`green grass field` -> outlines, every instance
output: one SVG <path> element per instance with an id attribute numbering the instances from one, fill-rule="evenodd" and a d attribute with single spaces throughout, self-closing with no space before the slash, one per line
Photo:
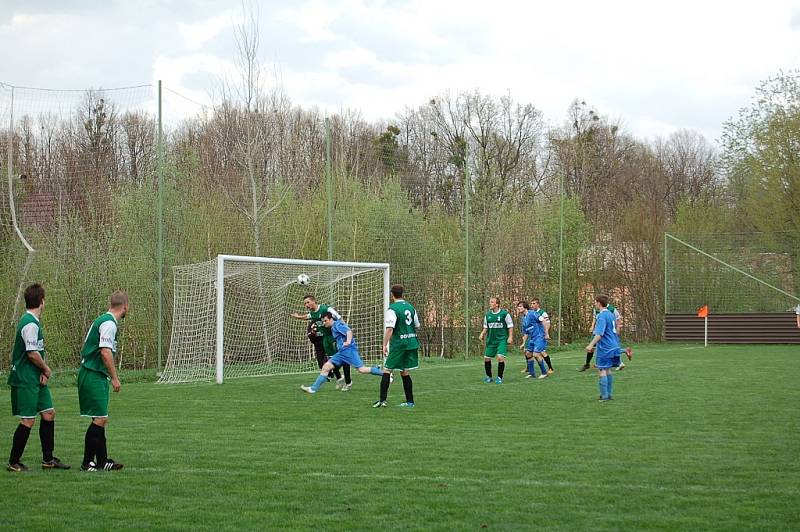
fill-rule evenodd
<path id="1" fill-rule="evenodd" d="M 663 344 L 640 347 L 626 370 L 617 374 L 614 402 L 599 404 L 596 372 L 576 373 L 584 355 L 574 350 L 552 355 L 557 374 L 540 382 L 521 378 L 522 357 L 512 354 L 504 385 L 482 384 L 482 360 L 430 361 L 414 374 L 417 407 L 409 412 L 396 406 L 403 398 L 400 380 L 391 385 L 389 409 L 369 408 L 377 398 L 379 378 L 355 374 L 353 391 L 343 394 L 328 384 L 314 397 L 301 392 L 298 385 L 312 382 L 311 374 L 231 381 L 221 386 L 209 384 L 180 385 L 128 384 L 112 398 L 108 436 L 110 456 L 126 465 L 117 473 L 83 473 L 78 471 L 87 421 L 78 417 L 75 387 L 53 388 L 57 410 L 56 455 L 74 466 L 72 471 L 40 471 L 40 445 L 34 429 L 23 460 L 36 467 L 28 474 L 0 474 L 0 529 L 402 529 L 437 530 L 514 529 L 612 530 L 797 529 L 800 524 L 800 350 L 795 346 L 696 346 Z M 16 420 L 10 416 L 8 389 L 0 394 L 0 451 L 5 464 Z"/>

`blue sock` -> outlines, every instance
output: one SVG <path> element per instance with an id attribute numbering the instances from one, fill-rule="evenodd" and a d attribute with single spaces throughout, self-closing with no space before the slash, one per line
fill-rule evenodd
<path id="1" fill-rule="evenodd" d="M 608 395 L 609 397 L 613 396 L 613 380 L 614 380 L 613 376 L 609 374 L 607 377 L 607 387 Z"/>
<path id="2" fill-rule="evenodd" d="M 538 361 L 538 362 L 541 372 L 543 375 L 547 374 L 547 371 L 545 363 L 543 360 Z"/>
<path id="3" fill-rule="evenodd" d="M 527 370 L 530 375 L 535 376 L 535 366 L 534 359 L 530 358 L 532 359 L 527 359 Z"/>
<path id="4" fill-rule="evenodd" d="M 323 375 L 318 375 L 317 379 L 311 387 L 314 391 L 318 391 L 321 386 L 326 382 L 327 382 L 327 376 Z"/>
<path id="5" fill-rule="evenodd" d="M 382 372 L 379 366 L 375 366 L 370 368 L 370 372 L 372 375 L 381 376 L 382 376 Z"/>
<path id="6" fill-rule="evenodd" d="M 599 386 L 600 394 L 601 398 L 607 398 L 608 396 L 608 380 L 607 376 L 601 376 L 599 379 Z"/>

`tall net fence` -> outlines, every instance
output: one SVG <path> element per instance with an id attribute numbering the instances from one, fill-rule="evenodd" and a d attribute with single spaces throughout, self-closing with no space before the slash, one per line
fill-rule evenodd
<path id="1" fill-rule="evenodd" d="M 477 339 L 489 296 L 499 296 L 503 306 L 513 310 L 515 300 L 538 297 L 554 321 L 553 338 L 562 342 L 584 341 L 591 318 L 591 299 L 598 290 L 608 292 L 626 320 L 623 333 L 633 340 L 660 338 L 663 309 L 663 233 L 637 221 L 649 213 L 587 206 L 581 182 L 563 168 L 580 168 L 581 159 L 567 151 L 560 168 L 552 164 L 558 150 L 576 139 L 554 140 L 535 107 L 513 105 L 509 100 L 439 99 L 400 114 L 391 124 L 373 124 L 348 111 L 327 118 L 319 110 L 298 107 L 278 91 L 265 94 L 252 106 L 223 100 L 212 105 L 164 87 L 145 86 L 110 90 L 48 91 L 0 85 L 0 168 L 6 184 L 0 205 L 1 343 L 9 347 L 14 324 L 22 310 L 21 289 L 30 282 L 43 282 L 48 294 L 43 322 L 53 367 L 75 368 L 82 337 L 92 318 L 104 310 L 107 294 L 119 287 L 131 293 L 131 311 L 121 331 L 121 366 L 131 368 L 160 368 L 173 341 L 174 287 L 181 265 L 205 263 L 220 254 L 307 259 L 390 263 L 393 281 L 405 284 L 408 298 L 420 311 L 422 355 L 451 357 L 480 352 Z M 303 300 L 290 296 L 286 305 L 301 312 Z M 159 145 L 158 124 L 163 126 L 163 143 Z"/>
<path id="2" fill-rule="evenodd" d="M 140 267 L 154 264 L 156 226 L 153 214 L 155 151 L 155 95 L 151 86 L 104 90 L 57 91 L 1 86 L 0 91 L 1 166 L 3 171 L 2 230 L 0 241 L 3 259 L 0 285 L 2 304 L 1 344 L 9 347 L 15 320 L 24 309 L 21 293 L 25 285 L 36 280 L 46 287 L 46 312 L 43 325 L 47 335 L 47 350 L 53 367 L 75 366 L 80 343 L 92 319 L 103 309 L 112 287 L 126 289 L 132 294 L 140 311 L 133 313 L 127 327 L 127 346 L 121 363 L 141 368 L 151 358 L 153 345 L 139 339 L 147 339 L 153 324 L 149 318 L 156 309 L 157 281 L 153 267 Z"/>
<path id="3" fill-rule="evenodd" d="M 721 234 L 666 235 L 666 287 L 666 313 L 693 313 L 701 306 L 708 305 L 711 312 L 723 313 L 776 312 L 792 311 L 800 302 L 800 243 L 792 233 L 771 233 Z"/>

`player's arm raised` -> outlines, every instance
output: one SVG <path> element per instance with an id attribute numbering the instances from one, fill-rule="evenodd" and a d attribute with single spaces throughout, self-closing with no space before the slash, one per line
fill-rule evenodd
<path id="1" fill-rule="evenodd" d="M 295 312 L 292 312 L 288 314 L 293 318 L 300 320 L 305 320 L 309 319 L 309 315 L 307 314 Z"/>

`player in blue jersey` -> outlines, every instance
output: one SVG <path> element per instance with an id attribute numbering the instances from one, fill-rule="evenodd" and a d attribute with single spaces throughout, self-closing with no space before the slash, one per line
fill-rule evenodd
<path id="1" fill-rule="evenodd" d="M 522 316 L 521 323 L 521 331 L 523 336 L 521 348 L 524 352 L 526 360 L 526 378 L 536 378 L 536 374 L 535 367 L 538 361 L 542 375 L 546 377 L 547 373 L 544 361 L 540 358 L 536 358 L 535 354 L 537 347 L 541 348 L 541 341 L 537 342 L 536 329 L 540 316 L 537 312 L 531 309 L 527 301 L 520 301 L 517 306 L 518 313 Z"/>
<path id="2" fill-rule="evenodd" d="M 322 325 L 330 329 L 338 348 L 337 352 L 324 363 L 316 380 L 311 386 L 301 385 L 301 389 L 306 392 L 312 394 L 316 393 L 327 380 L 329 374 L 334 367 L 348 364 L 357 369 L 358 373 L 382 376 L 382 372 L 379 366 L 371 367 L 366 367 L 360 357 L 357 344 L 350 327 L 341 319 L 334 319 L 332 312 L 328 311 L 323 313 L 321 317 Z"/>
<path id="3" fill-rule="evenodd" d="M 616 319 L 614 314 L 608 310 L 608 296 L 601 294 L 595 297 L 595 308 L 599 311 L 596 318 L 596 322 L 592 340 L 586 347 L 586 353 L 595 352 L 595 363 L 599 371 L 599 384 L 600 394 L 599 401 L 604 402 L 613 399 L 613 377 L 611 372 L 614 357 L 619 355 L 625 351 L 620 347 L 619 338 L 616 331 Z"/>
<path id="4" fill-rule="evenodd" d="M 548 315 L 541 307 L 541 303 L 539 298 L 532 298 L 530 305 L 530 311 L 536 317 L 531 319 L 532 325 L 532 334 L 534 351 L 533 353 L 539 364 L 542 369 L 542 373 L 538 379 L 544 378 L 554 372 L 550 358 L 546 351 L 547 343 L 550 340 L 549 331 L 551 323 Z M 547 371 L 543 369 L 542 361 L 547 364 Z"/>

